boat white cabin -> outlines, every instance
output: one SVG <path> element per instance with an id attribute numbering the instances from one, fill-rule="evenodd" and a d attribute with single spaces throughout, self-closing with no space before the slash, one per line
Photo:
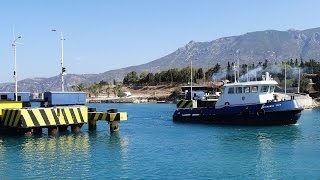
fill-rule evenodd
<path id="1" fill-rule="evenodd" d="M 266 73 L 266 74 L 262 81 L 237 82 L 233 83 L 224 84 L 223 88 L 223 92 L 220 96 L 215 106 L 217 109 L 222 108 L 228 106 L 239 106 L 257 104 L 261 104 L 269 102 L 275 100 L 274 97 L 274 93 L 275 87 L 278 83 L 274 80 L 270 78 L 269 73 Z"/>

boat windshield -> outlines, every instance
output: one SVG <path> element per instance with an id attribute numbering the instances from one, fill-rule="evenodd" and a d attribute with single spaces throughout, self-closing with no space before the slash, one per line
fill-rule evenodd
<path id="1" fill-rule="evenodd" d="M 236 93 L 238 94 L 242 93 L 242 87 L 236 87 Z"/>
<path id="2" fill-rule="evenodd" d="M 271 86 L 270 88 L 270 92 L 273 93 L 275 88 L 275 86 Z"/>
<path id="3" fill-rule="evenodd" d="M 269 86 L 262 86 L 261 88 L 261 92 L 264 92 L 265 93 L 269 91 Z"/>
<path id="4" fill-rule="evenodd" d="M 244 89 L 245 94 L 246 93 L 250 93 L 250 87 L 249 86 L 245 86 Z"/>
<path id="5" fill-rule="evenodd" d="M 234 94 L 234 87 L 229 87 L 228 90 L 228 94 Z"/>
<path id="6" fill-rule="evenodd" d="M 252 94 L 253 93 L 257 93 L 258 91 L 258 86 L 252 86 L 251 89 Z"/>

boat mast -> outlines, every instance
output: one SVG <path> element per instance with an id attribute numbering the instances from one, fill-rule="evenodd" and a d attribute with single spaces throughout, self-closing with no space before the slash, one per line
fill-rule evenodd
<path id="1" fill-rule="evenodd" d="M 248 68 L 248 64 L 246 68 L 247 72 L 247 83 L 249 81 L 249 77 Z"/>
<path id="2" fill-rule="evenodd" d="M 237 72 L 237 76 L 239 82 L 240 79 L 240 72 L 239 74 L 240 69 L 239 58 L 240 51 L 239 48 L 236 52 L 237 56 L 237 65 L 238 67 Z"/>
<path id="3" fill-rule="evenodd" d="M 234 80 L 235 84 L 237 81 L 237 77 L 235 76 L 237 76 L 236 65 L 234 63 Z"/>

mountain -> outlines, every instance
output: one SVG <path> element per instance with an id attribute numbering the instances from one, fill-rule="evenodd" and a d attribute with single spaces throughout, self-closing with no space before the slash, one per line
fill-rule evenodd
<path id="1" fill-rule="evenodd" d="M 319 59 L 320 55 L 320 28 L 313 28 L 300 31 L 296 30 L 281 31 L 271 30 L 252 32 L 237 36 L 225 37 L 208 42 L 199 42 L 191 41 L 183 47 L 179 48 L 174 52 L 165 56 L 145 64 L 113 70 L 98 74 L 84 74 L 80 75 L 74 74 L 69 74 L 65 76 L 65 81 L 68 87 L 82 83 L 89 84 L 103 80 L 111 82 L 114 79 L 120 82 L 126 74 L 132 71 L 140 72 L 157 72 L 171 68 L 183 68 L 189 65 L 191 59 L 195 68 L 212 66 L 217 63 L 224 66 L 229 62 L 234 62 L 239 58 L 240 64 L 245 63 L 262 62 L 267 59 L 271 62 L 277 62 L 290 59 Z M 49 90 L 60 90 L 60 80 L 59 76 L 48 78 L 41 78 L 27 79 L 19 81 L 19 91 L 29 91 L 33 92 L 37 91 L 41 92 Z M 13 84 L 3 83 L 0 86 L 0 91 L 13 91 Z"/>

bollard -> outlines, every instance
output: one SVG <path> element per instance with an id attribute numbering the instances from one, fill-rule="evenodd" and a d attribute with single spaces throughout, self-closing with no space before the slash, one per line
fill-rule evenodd
<path id="1" fill-rule="evenodd" d="M 51 135 L 57 135 L 58 133 L 58 127 L 56 126 L 52 126 L 48 127 L 48 134 Z"/>
<path id="2" fill-rule="evenodd" d="M 96 125 L 97 121 L 93 119 L 91 120 L 89 120 L 88 125 L 89 130 L 91 131 L 96 130 Z"/>
<path id="3" fill-rule="evenodd" d="M 81 128 L 79 124 L 74 124 L 69 126 L 71 126 L 71 131 L 74 133 L 79 133 L 80 132 L 80 128 Z"/>
<path id="4" fill-rule="evenodd" d="M 118 121 L 111 121 L 110 123 L 109 121 L 110 127 L 110 132 L 115 132 L 119 131 L 119 126 Z"/>

